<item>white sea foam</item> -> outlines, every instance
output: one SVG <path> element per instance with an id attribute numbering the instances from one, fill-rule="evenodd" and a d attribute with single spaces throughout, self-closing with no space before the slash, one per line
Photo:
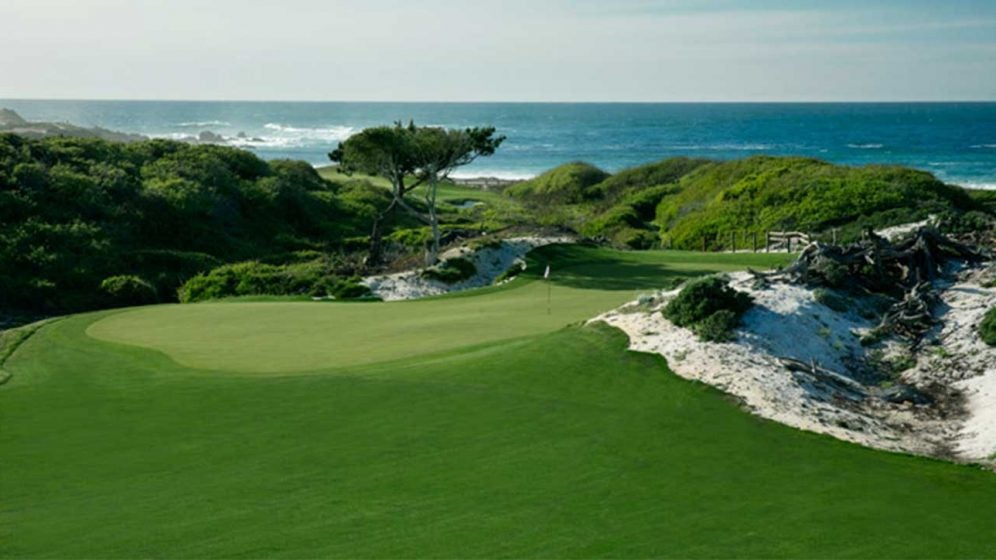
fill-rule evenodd
<path id="1" fill-rule="evenodd" d="M 299 138 L 305 140 L 328 140 L 339 141 L 344 140 L 355 133 L 355 128 L 350 126 L 306 127 L 297 127 L 275 123 L 266 123 L 263 128 L 279 133 L 282 137 Z"/>
<path id="2" fill-rule="evenodd" d="M 846 146 L 853 149 L 880 149 L 884 147 L 884 145 L 880 143 L 868 143 L 858 144 L 850 143 Z"/>
<path id="3" fill-rule="evenodd" d="M 476 170 L 454 173 L 450 175 L 453 179 L 465 179 L 492 178 L 504 180 L 527 180 L 536 177 L 538 173 L 519 170 L 486 170 Z"/>
<path id="4" fill-rule="evenodd" d="M 996 149 L 996 144 L 978 144 L 970 146 L 970 148 L 975 149 Z"/>
<path id="5" fill-rule="evenodd" d="M 163 139 L 183 141 L 194 139 L 197 137 L 189 133 L 169 132 L 171 133 L 152 133 L 148 134 L 149 137 L 155 139 Z"/>
<path id="6" fill-rule="evenodd" d="M 229 122 L 214 120 L 209 121 L 198 121 L 177 123 L 179 124 L 176 126 L 185 127 L 200 127 L 223 126 L 230 126 Z"/>
<path id="7" fill-rule="evenodd" d="M 959 182 L 955 183 L 962 187 L 966 189 L 981 190 L 996 190 L 996 183 L 990 183 L 968 182 Z"/>
<path id="8" fill-rule="evenodd" d="M 663 148 L 667 150 L 691 150 L 714 151 L 762 151 L 771 150 L 776 147 L 770 144 L 752 143 L 723 143 L 719 144 L 679 144 L 664 146 Z"/>

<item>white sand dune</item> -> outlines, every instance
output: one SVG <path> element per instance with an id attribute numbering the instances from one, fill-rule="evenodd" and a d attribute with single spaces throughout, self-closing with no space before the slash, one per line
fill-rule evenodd
<path id="1" fill-rule="evenodd" d="M 368 277 L 361 282 L 384 301 L 407 300 L 492 285 L 500 275 L 518 263 L 525 267 L 525 255 L 535 248 L 556 243 L 571 243 L 573 239 L 566 237 L 519 237 L 502 240 L 500 246 L 483 248 L 475 251 L 467 247 L 454 248 L 440 255 L 442 260 L 458 257 L 466 258 L 474 262 L 478 272 L 472 278 L 452 284 L 421 277 L 421 270 L 406 271 L 392 274 Z"/>
<path id="2" fill-rule="evenodd" d="M 848 391 L 846 387 L 787 369 L 778 358 L 789 358 L 816 365 L 853 380 L 849 367 L 867 353 L 858 340 L 873 324 L 852 313 L 838 313 L 817 302 L 809 288 L 779 282 L 757 289 L 750 273 L 731 274 L 731 285 L 752 295 L 756 305 L 746 313 L 736 340 L 728 343 L 703 342 L 687 329 L 674 326 L 658 312 L 678 290 L 653 295 L 596 318 L 624 331 L 630 337 L 630 350 L 661 354 L 676 375 L 710 384 L 743 400 L 744 406 L 754 414 L 798 428 L 875 448 L 932 456 L 953 457 L 967 461 L 992 462 L 996 447 L 996 349 L 982 343 L 975 328 L 984 311 L 996 304 L 996 290 L 981 288 L 975 278 L 968 278 L 943 291 L 939 346 L 919 352 L 916 367 L 903 374 L 902 380 L 920 388 L 939 381 L 963 390 L 968 402 L 962 415 L 939 411 L 935 405 L 898 404 Z"/>

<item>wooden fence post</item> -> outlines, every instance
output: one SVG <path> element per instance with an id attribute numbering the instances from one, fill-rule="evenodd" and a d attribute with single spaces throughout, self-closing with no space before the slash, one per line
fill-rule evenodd
<path id="1" fill-rule="evenodd" d="M 752 233 L 752 251 L 753 253 L 757 253 L 757 232 L 755 231 L 753 232 Z"/>
<path id="2" fill-rule="evenodd" d="M 730 235 L 732 251 L 734 253 L 736 253 L 737 249 L 736 240 L 736 233 L 735 231 L 731 231 Z"/>

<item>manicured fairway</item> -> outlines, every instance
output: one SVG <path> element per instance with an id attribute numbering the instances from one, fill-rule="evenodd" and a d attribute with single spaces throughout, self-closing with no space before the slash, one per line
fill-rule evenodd
<path id="1" fill-rule="evenodd" d="M 625 351 L 625 336 L 604 326 L 544 327 L 545 333 L 440 350 L 430 345 L 402 360 L 329 365 L 301 376 L 282 368 L 279 375 L 242 376 L 184 367 L 157 350 L 99 340 L 86 334 L 101 324 L 144 310 L 74 316 L 46 326 L 21 346 L 5 365 L 14 377 L 0 389 L 0 556 L 5 557 L 651 557 L 993 557 L 996 553 L 996 475 L 964 466 L 874 451 L 755 419 L 713 389 L 672 376 L 661 359 Z M 634 276 L 614 277 L 604 272 L 625 265 L 611 252 L 551 248 L 549 255 L 573 290 L 626 296 L 653 267 L 663 276 L 680 256 L 689 268 L 731 256 L 644 254 L 624 257 Z M 516 291 L 534 289 L 527 278 L 520 286 L 425 302 L 424 315 L 479 299 L 529 297 Z M 414 304 L 312 304 L 318 314 L 344 307 L 408 314 Z M 286 341 L 311 336 L 312 323 L 306 321 L 272 333 Z M 245 303 L 190 306 L 225 313 Z M 373 321 L 368 335 L 392 343 Z M 511 317 L 492 316 L 496 330 Z M 172 320 L 173 307 L 163 307 L 163 320 Z M 326 333 L 333 340 L 351 325 Z"/>

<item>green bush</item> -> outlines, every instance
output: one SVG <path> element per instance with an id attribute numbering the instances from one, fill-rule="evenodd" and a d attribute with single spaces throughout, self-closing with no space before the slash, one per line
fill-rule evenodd
<path id="1" fill-rule="evenodd" d="M 980 336 L 985 343 L 991 346 L 996 346 L 996 307 L 994 307 L 985 314 L 979 326 L 979 332 Z"/>
<path id="2" fill-rule="evenodd" d="M 104 279 L 101 283 L 100 289 L 107 294 L 115 305 L 142 305 L 157 302 L 157 294 L 153 285 L 138 276 L 130 275 L 118 275 Z"/>
<path id="3" fill-rule="evenodd" d="M 654 187 L 673 183 L 697 168 L 712 162 L 708 160 L 683 157 L 674 157 L 620 171 L 607 178 L 593 188 L 599 197 L 611 200 L 623 194 L 630 193 L 639 193 Z"/>
<path id="4" fill-rule="evenodd" d="M 712 163 L 700 166 L 681 178 L 674 194 L 662 198 L 656 210 L 656 221 L 664 234 L 673 239 L 676 248 L 694 249 L 701 247 L 703 238 L 708 240 L 732 231 L 799 230 L 817 233 L 838 227 L 838 240 L 845 242 L 858 237 L 862 228 L 890 226 L 920 220 L 932 214 L 958 214 L 979 208 L 980 203 L 969 197 L 963 189 L 945 184 L 926 172 L 892 166 L 871 165 L 860 167 L 840 166 L 809 158 L 757 156 L 740 160 Z"/>
<path id="5" fill-rule="evenodd" d="M 360 299 L 372 297 L 372 293 L 368 287 L 360 283 L 359 278 L 352 278 L 339 281 L 331 293 L 337 299 Z"/>
<path id="6" fill-rule="evenodd" d="M 503 243 L 502 238 L 492 235 L 490 236 L 486 236 L 475 238 L 468 243 L 468 247 L 474 251 L 478 251 L 484 249 L 497 249 L 501 247 Z"/>
<path id="7" fill-rule="evenodd" d="M 576 161 L 558 166 L 530 180 L 515 184 L 506 189 L 505 193 L 513 197 L 523 199 L 531 202 L 545 204 L 573 204 L 598 196 L 591 188 L 609 177 L 608 173 L 588 163 Z"/>
<path id="8" fill-rule="evenodd" d="M 692 329 L 698 336 L 701 340 L 715 342 L 723 342 L 733 340 L 733 332 L 740 322 L 740 318 L 734 311 L 727 309 L 722 309 L 693 324 Z"/>
<path id="9" fill-rule="evenodd" d="M 388 191 L 361 183 L 340 184 L 323 179 L 305 162 L 265 161 L 249 152 L 227 147 L 154 140 L 127 144 L 80 138 L 51 138 L 32 140 L 0 133 L 0 308 L 62 313 L 120 304 L 120 297 L 146 299 L 145 288 L 130 284 L 139 293 L 110 295 L 102 286 L 103 279 L 130 274 L 153 286 L 160 301 L 173 299 L 177 289 L 191 278 L 221 265 L 303 250 L 341 250 L 348 240 L 368 234 L 373 216 L 390 202 Z M 410 225 L 400 216 L 385 225 L 387 235 L 397 226 Z M 247 282 L 270 281 L 256 275 Z M 246 285 L 243 290 L 262 289 Z"/>
<path id="10" fill-rule="evenodd" d="M 332 263 L 324 258 L 309 262 L 285 265 L 274 265 L 253 261 L 222 266 L 191 278 L 178 291 L 179 301 L 187 303 L 236 296 L 259 295 L 309 295 L 315 297 L 331 296 L 340 299 L 352 299 L 370 296 L 369 288 L 360 284 L 360 278 L 352 277 L 345 278 L 337 274 Z"/>
<path id="11" fill-rule="evenodd" d="M 689 281 L 678 295 L 667 304 L 663 311 L 664 316 L 677 326 L 689 328 L 698 334 L 701 339 L 714 341 L 729 340 L 732 336 L 732 331 L 739 323 L 742 316 L 752 305 L 752 299 L 748 294 L 737 291 L 730 287 L 726 278 L 717 275 Z"/>
<path id="12" fill-rule="evenodd" d="M 437 280 L 449 284 L 456 283 L 470 278 L 477 274 L 477 269 L 473 262 L 465 258 L 459 257 L 454 257 L 434 266 L 426 269 L 422 273 L 422 278 Z"/>

